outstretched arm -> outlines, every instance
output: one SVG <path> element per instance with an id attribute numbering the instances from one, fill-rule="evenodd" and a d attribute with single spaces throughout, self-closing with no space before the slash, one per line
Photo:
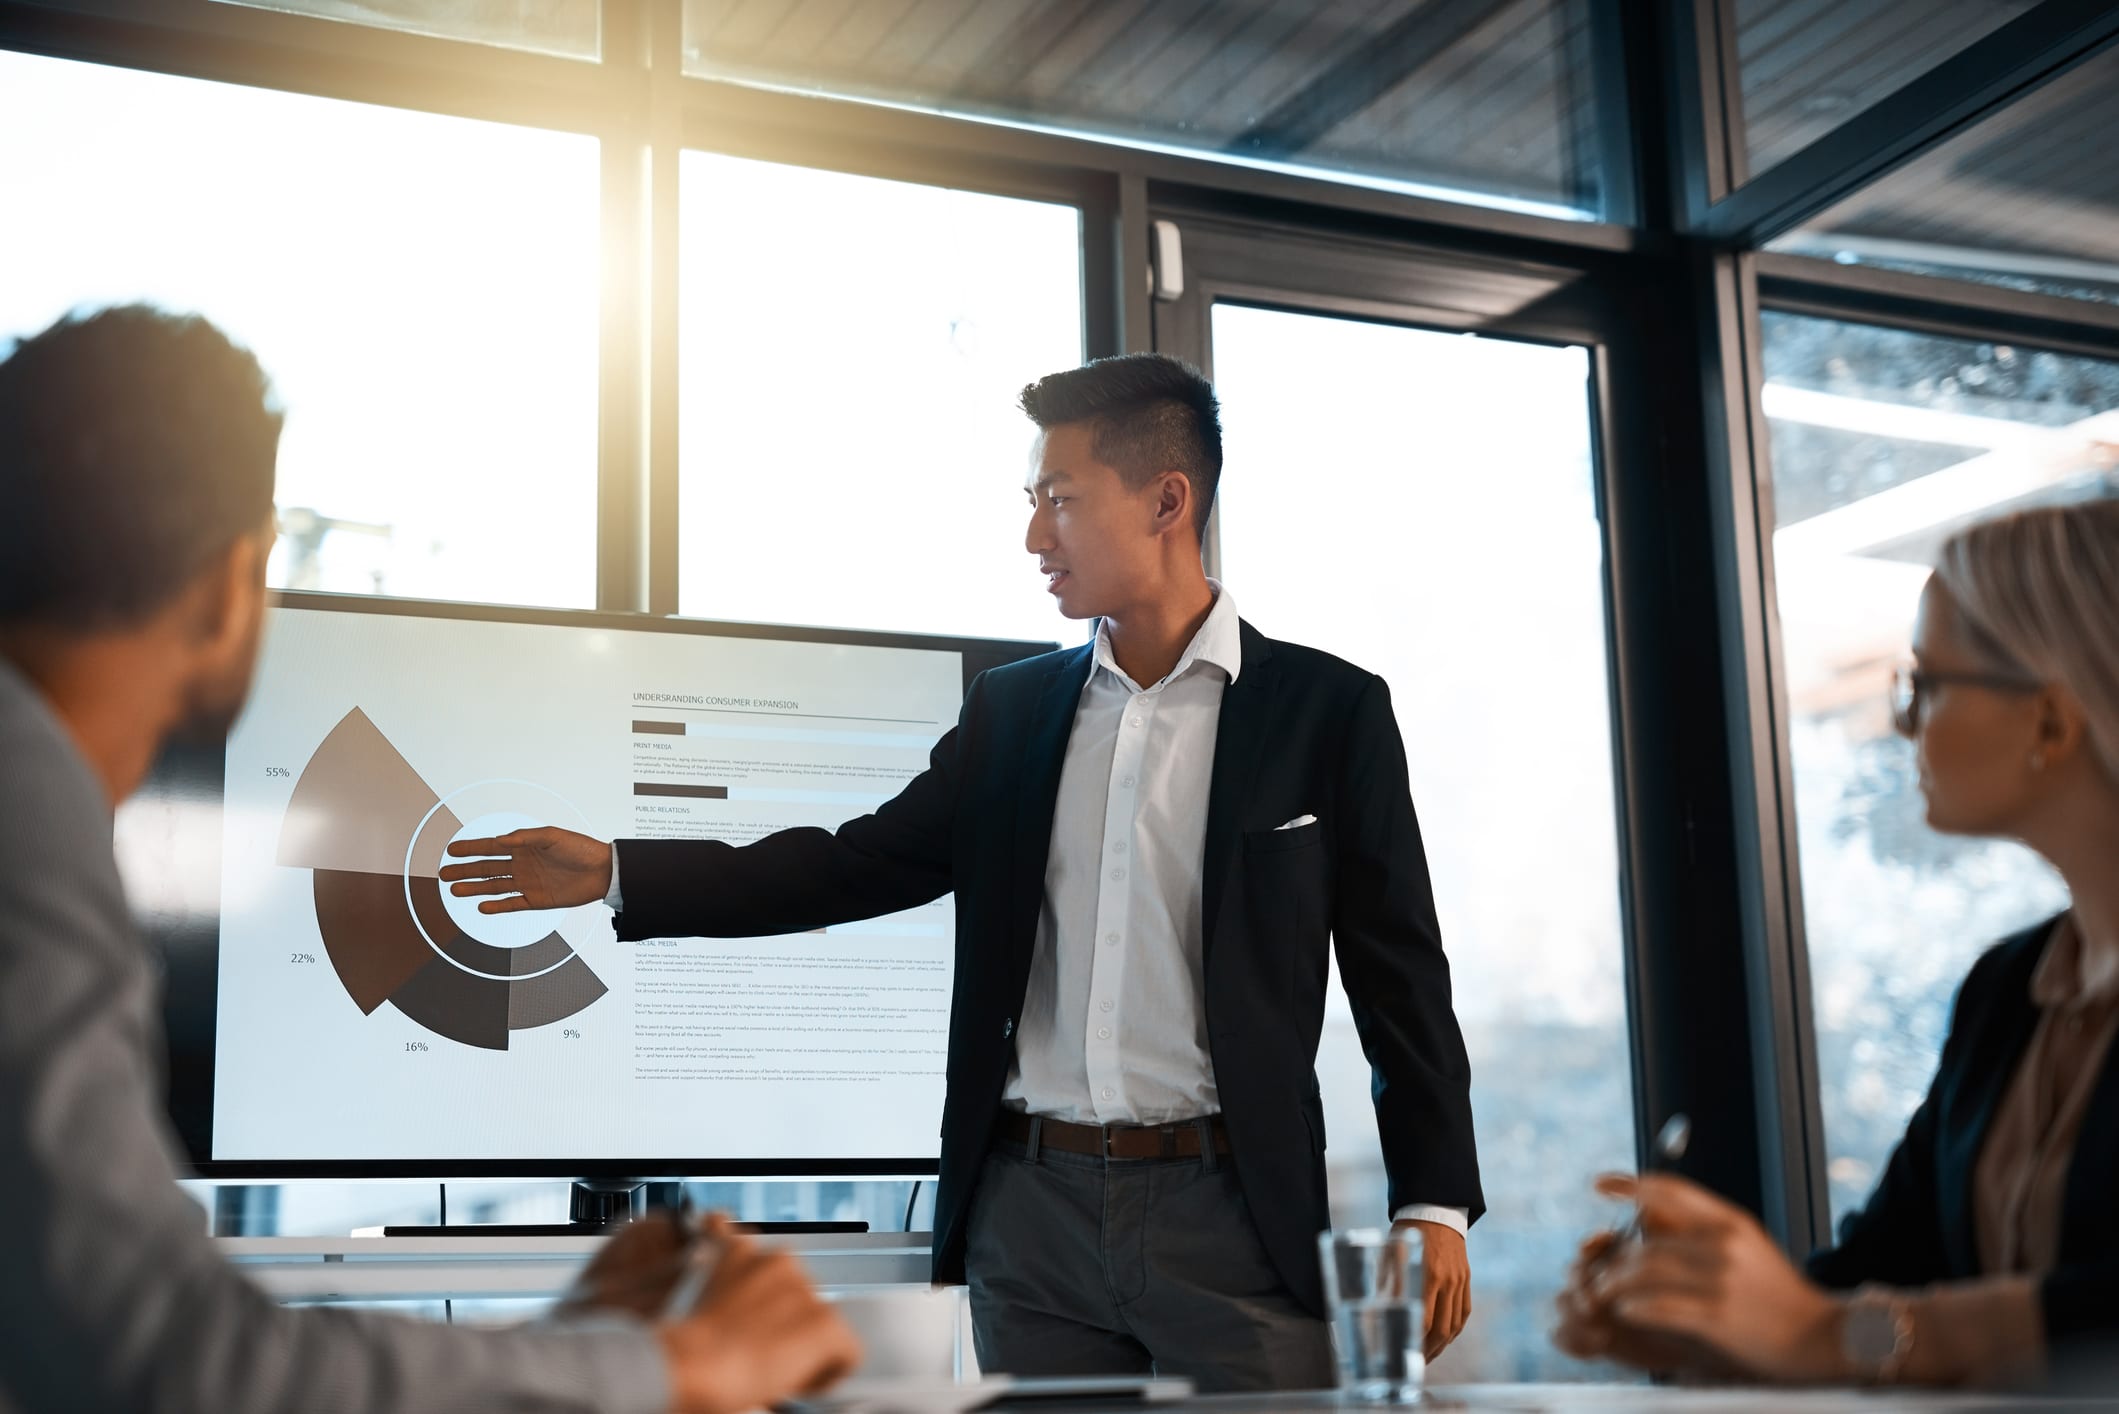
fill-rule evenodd
<path id="1" fill-rule="evenodd" d="M 745 846 L 698 840 L 627 840 L 618 845 L 621 900 L 616 927 L 622 940 L 661 937 L 755 937 L 802 931 L 896 912 L 932 901 L 952 889 L 951 862 L 956 809 L 959 728 L 935 746 L 928 769 L 877 810 L 830 831 L 807 827 L 784 830 Z"/>
<path id="2" fill-rule="evenodd" d="M 742 847 L 706 840 L 630 840 L 611 845 L 571 831 L 543 827 L 452 844 L 450 854 L 467 861 L 446 865 L 439 875 L 457 896 L 484 897 L 480 911 L 491 913 L 570 907 L 604 900 L 617 877 L 617 928 L 620 938 L 772 936 L 893 913 L 932 901 L 952 889 L 951 862 L 963 728 L 961 724 L 935 744 L 928 769 L 877 810 L 830 831 L 807 827 L 784 830 Z M 965 715 L 979 690 L 975 682 Z"/>

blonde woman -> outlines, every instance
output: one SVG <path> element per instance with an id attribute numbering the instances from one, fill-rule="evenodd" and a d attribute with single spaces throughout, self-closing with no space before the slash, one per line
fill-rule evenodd
<path id="1" fill-rule="evenodd" d="M 1633 1242 L 1602 1234 L 1585 1244 L 1559 1302 L 1558 1345 L 1577 1356 L 1610 1358 L 1642 1368 L 1791 1382 L 1948 1384 L 2036 1379 L 2059 1359 L 2089 1353 L 2109 1376 L 2119 1325 L 2119 830 L 2119 500 L 2027 511 L 1963 530 L 1946 544 L 1919 606 L 1912 667 L 1900 674 L 1897 727 L 1915 743 L 1929 824 L 1942 832 L 2019 839 L 2054 864 L 2070 891 L 2068 912 L 2000 943 L 1979 959 L 1962 985 L 1937 1074 L 1866 1206 L 1843 1224 L 1839 1242 L 1798 1270 L 1747 1213 L 1676 1176 L 1606 1177 L 1598 1190 L 1637 1203 L 1643 1237 Z"/>

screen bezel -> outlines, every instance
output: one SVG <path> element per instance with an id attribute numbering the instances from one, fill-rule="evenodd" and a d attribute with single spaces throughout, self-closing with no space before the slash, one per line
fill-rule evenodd
<path id="1" fill-rule="evenodd" d="M 169 1059 L 168 1098 L 169 1115 L 192 1171 L 200 1178 L 224 1181 L 521 1178 L 926 1177 L 938 1172 L 938 1156 L 836 1159 L 651 1157 L 552 1159 L 218 1160 L 212 1156 L 216 1030 L 218 1018 L 219 909 L 211 915 L 145 915 L 139 920 L 163 967 L 162 1012 Z M 711 620 L 637 613 L 446 602 L 305 591 L 272 591 L 268 607 L 434 619 L 937 651 L 960 653 L 966 692 L 977 675 L 991 668 L 1059 650 L 1054 643 Z M 172 749 L 162 759 L 140 795 L 220 805 L 225 785 L 225 746 Z"/>

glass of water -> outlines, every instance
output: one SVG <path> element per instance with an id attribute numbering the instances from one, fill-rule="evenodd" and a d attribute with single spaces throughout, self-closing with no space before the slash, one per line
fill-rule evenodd
<path id="1" fill-rule="evenodd" d="M 1342 1232 L 1327 1231 L 1319 1235 L 1320 1259 L 1338 1359 L 1341 1389 L 1357 1399 L 1410 1403 L 1419 1397 L 1424 1374 L 1423 1242 L 1417 1230 L 1354 1229 Z"/>

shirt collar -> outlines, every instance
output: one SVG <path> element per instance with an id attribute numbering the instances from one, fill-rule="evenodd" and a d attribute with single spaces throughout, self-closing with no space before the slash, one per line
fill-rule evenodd
<path id="1" fill-rule="evenodd" d="M 1164 682 L 1174 681 L 1196 665 L 1204 663 L 1220 668 L 1232 683 L 1238 678 L 1242 664 L 1240 618 L 1232 597 L 1219 581 L 1209 578 L 1207 583 L 1214 596 L 1213 608 Z M 1116 663 L 1106 623 L 1100 619 L 1094 641 L 1095 664 L 1123 681 L 1131 682 Z"/>

